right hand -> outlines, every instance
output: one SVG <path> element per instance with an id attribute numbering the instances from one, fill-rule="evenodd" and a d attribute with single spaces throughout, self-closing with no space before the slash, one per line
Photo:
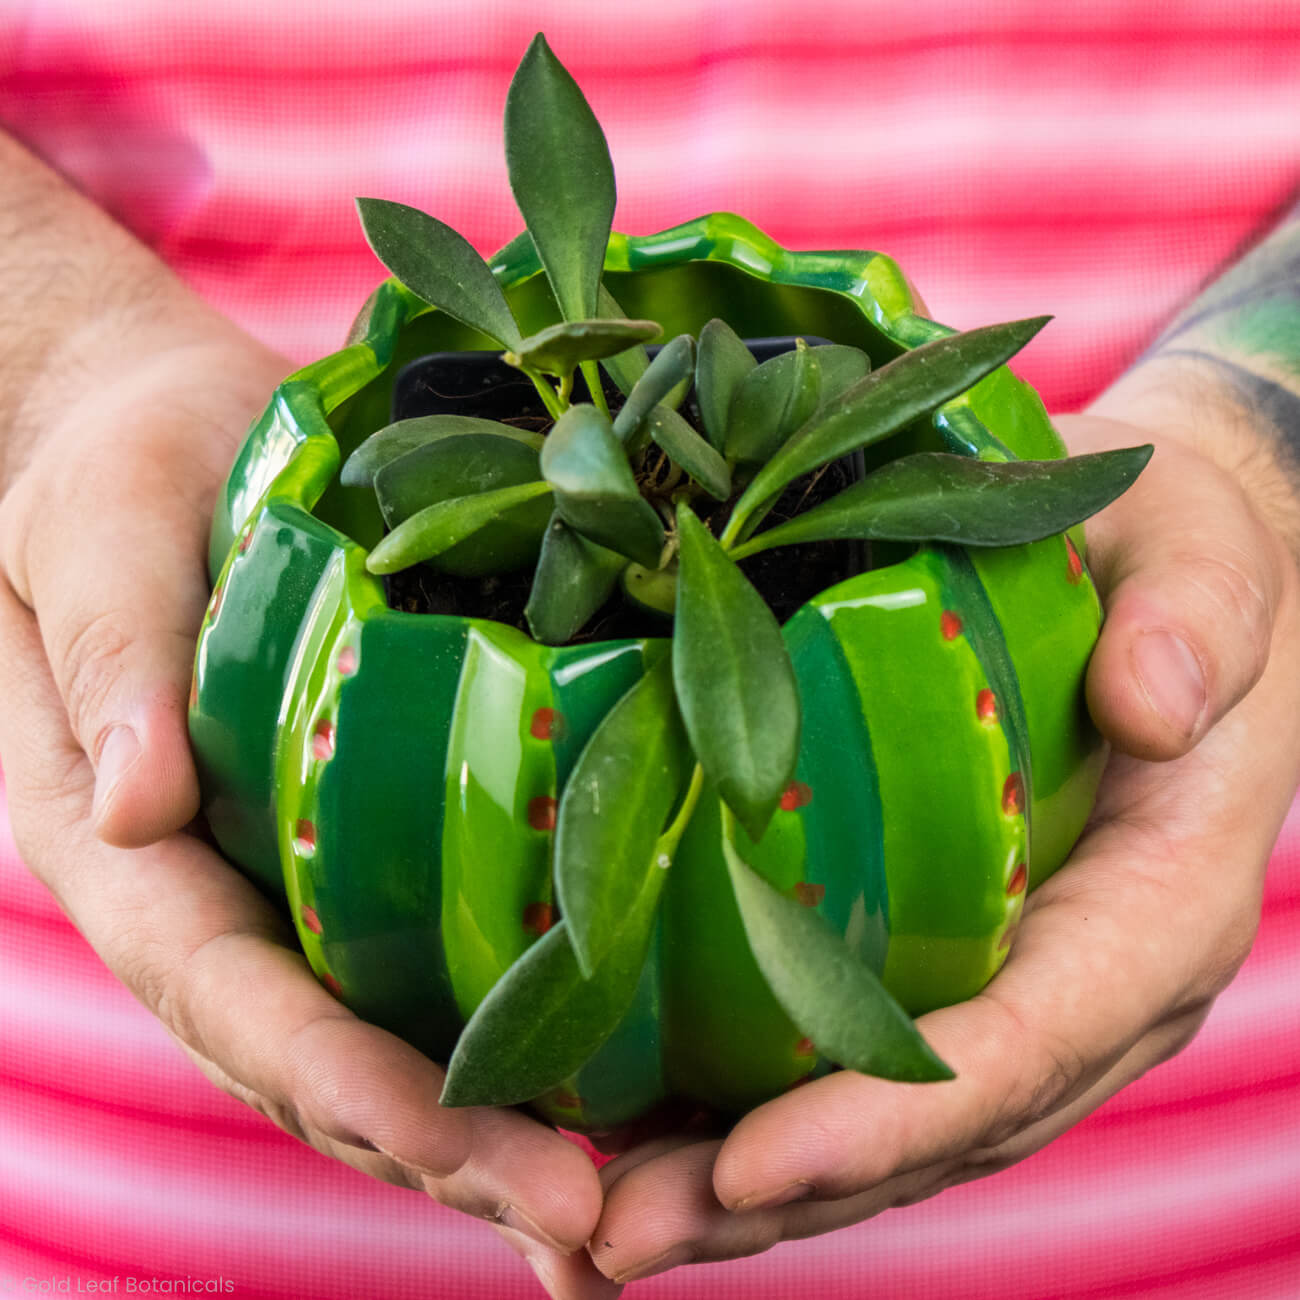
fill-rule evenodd
<path id="1" fill-rule="evenodd" d="M 588 1158 L 558 1134 L 514 1111 L 443 1109 L 437 1104 L 444 1072 L 402 1040 L 355 1017 L 316 982 L 288 925 L 249 882 L 184 827 L 198 811 L 198 789 L 186 731 L 186 705 L 196 633 L 207 601 L 206 542 L 213 501 L 243 431 L 287 365 L 206 308 L 169 276 L 160 294 L 171 340 L 132 349 L 137 335 L 103 330 L 103 352 L 83 355 L 61 383 L 53 383 L 29 456 L 11 442 L 9 479 L 0 486 L 0 743 L 16 840 L 24 858 L 104 961 L 215 1083 L 315 1148 L 377 1178 L 423 1191 L 445 1204 L 493 1222 L 557 1297 L 616 1295 L 582 1250 L 601 1212 L 600 1184 Z"/>

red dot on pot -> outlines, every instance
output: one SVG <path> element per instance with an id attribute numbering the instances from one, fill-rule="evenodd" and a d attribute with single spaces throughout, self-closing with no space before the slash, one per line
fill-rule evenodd
<path id="1" fill-rule="evenodd" d="M 565 735 L 566 725 L 563 714 L 553 708 L 543 707 L 535 711 L 530 724 L 530 735 L 535 738 L 545 740 L 559 740 Z"/>
<path id="2" fill-rule="evenodd" d="M 1013 772 L 1007 778 L 1003 787 L 1001 803 L 1003 812 L 1008 815 L 1019 815 L 1024 813 L 1025 796 L 1023 780 L 1019 772 Z"/>
<path id="3" fill-rule="evenodd" d="M 303 905 L 300 911 L 300 915 L 303 923 L 310 932 L 316 935 L 322 935 L 323 928 L 317 912 L 309 906 Z"/>
<path id="4" fill-rule="evenodd" d="M 219 585 L 214 590 L 210 599 L 209 612 L 210 618 L 215 618 L 219 612 L 224 595 L 224 586 Z"/>
<path id="5" fill-rule="evenodd" d="M 529 801 L 527 812 L 527 822 L 534 830 L 543 831 L 553 830 L 556 824 L 557 812 L 557 802 L 552 796 L 538 796 Z"/>
<path id="6" fill-rule="evenodd" d="M 312 752 L 315 759 L 323 761 L 330 759 L 335 751 L 335 725 L 327 719 L 320 719 L 313 730 L 312 741 Z"/>
<path id="7" fill-rule="evenodd" d="M 1025 890 L 1027 883 L 1027 868 L 1025 862 L 1020 862 L 1017 866 L 1006 887 L 1006 892 L 1009 897 L 1014 897 Z"/>
<path id="8" fill-rule="evenodd" d="M 553 1104 L 559 1108 L 569 1110 L 580 1110 L 585 1104 L 585 1100 L 578 1094 L 566 1089 L 555 1090 L 552 1096 Z"/>
<path id="9" fill-rule="evenodd" d="M 189 708 L 192 710 L 197 707 L 199 694 L 199 684 L 197 676 L 197 671 L 192 676 L 189 700 Z"/>
<path id="10" fill-rule="evenodd" d="M 332 974 L 326 973 L 320 977 L 322 985 L 336 998 L 342 1000 L 343 996 L 343 990 L 337 979 Z"/>
<path id="11" fill-rule="evenodd" d="M 795 1055 L 803 1057 L 812 1056 L 816 1054 L 815 1046 L 810 1038 L 802 1037 L 795 1046 Z"/>
<path id="12" fill-rule="evenodd" d="M 1082 561 L 1072 541 L 1066 536 L 1065 541 L 1067 552 L 1067 578 L 1072 584 L 1076 584 L 1081 580 L 1083 573 L 1083 566 Z"/>
<path id="13" fill-rule="evenodd" d="M 992 724 L 997 721 L 998 716 L 996 696 L 991 689 L 985 688 L 978 692 L 976 700 L 976 708 L 977 718 L 983 723 Z"/>
<path id="14" fill-rule="evenodd" d="M 780 799 L 780 808 L 785 811 L 793 811 L 807 805 L 811 802 L 813 793 L 809 785 L 801 781 L 793 781 L 787 786 Z"/>
<path id="15" fill-rule="evenodd" d="M 337 670 L 340 675 L 345 677 L 353 675 L 357 669 L 357 656 L 355 648 L 349 646 L 342 649 L 339 654 L 336 663 Z"/>
<path id="16" fill-rule="evenodd" d="M 554 924 L 554 910 L 552 904 L 545 902 L 535 902 L 527 905 L 524 910 L 522 920 L 523 930 L 538 936 L 544 935 Z"/>
<path id="17" fill-rule="evenodd" d="M 823 900 L 825 893 L 825 886 L 819 883 L 807 882 L 799 882 L 794 886 L 795 898 L 803 905 L 811 907 L 818 905 Z"/>
<path id="18" fill-rule="evenodd" d="M 963 627 L 962 619 L 953 611 L 946 610 L 941 613 L 940 628 L 942 636 L 945 641 L 951 641 L 955 639 L 962 633 Z"/>
<path id="19" fill-rule="evenodd" d="M 238 545 L 238 553 L 242 555 L 247 551 L 251 543 L 252 537 L 252 528 L 246 530 L 241 536 Z"/>
<path id="20" fill-rule="evenodd" d="M 317 842 L 317 832 L 313 823 L 306 819 L 300 819 L 296 822 L 295 829 L 294 848 L 300 854 L 306 856 L 312 854 L 315 850 Z"/>

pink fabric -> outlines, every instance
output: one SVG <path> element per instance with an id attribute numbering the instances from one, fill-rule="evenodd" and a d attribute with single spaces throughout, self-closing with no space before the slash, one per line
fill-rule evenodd
<path id="1" fill-rule="evenodd" d="M 621 185 L 618 226 L 641 233 L 720 207 L 741 211 L 791 247 L 875 247 L 895 256 L 926 295 L 933 316 L 960 327 L 1051 310 L 1059 317 L 1017 365 L 1057 410 L 1080 406 L 1118 371 L 1164 317 L 1270 217 L 1300 176 L 1300 11 L 1292 4 L 1199 0 L 1163 5 L 1107 0 L 1067 7 L 1017 0 L 952 5 L 841 0 L 815 5 L 658 0 L 652 5 L 467 0 L 176 5 L 169 0 L 118 0 L 113 6 L 0 0 L 0 120 L 118 214 L 212 302 L 299 360 L 333 349 L 380 271 L 361 239 L 349 200 L 367 193 L 419 203 L 489 250 L 517 232 L 498 141 L 500 110 L 511 68 L 539 25 L 585 88 L 608 132 Z M 0 838 L 0 1295 L 10 1279 L 226 1278 L 240 1297 L 511 1297 L 537 1294 L 532 1276 L 479 1225 L 327 1162 L 211 1088 L 108 974 Z M 825 1239 L 785 1246 L 760 1260 L 691 1269 L 637 1286 L 636 1295 L 760 1299 L 860 1296 L 1294 1298 L 1300 1264 L 1300 828 L 1294 818 L 1275 853 L 1257 949 L 1190 1051 L 1137 1083 L 1052 1147 L 1013 1170 Z"/>

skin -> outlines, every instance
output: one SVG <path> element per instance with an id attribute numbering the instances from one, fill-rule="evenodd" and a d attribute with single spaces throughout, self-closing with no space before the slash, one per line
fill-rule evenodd
<path id="1" fill-rule="evenodd" d="M 249 884 L 187 828 L 199 803 L 184 727 L 192 647 L 207 595 L 203 558 L 212 501 L 243 429 L 288 365 L 204 306 L 139 245 L 12 143 L 0 136 L 0 275 L 6 306 L 0 333 L 0 744 L 16 837 L 26 860 L 109 965 L 213 1081 L 327 1155 L 493 1222 L 554 1298 L 615 1296 L 620 1282 L 690 1261 L 729 1258 L 841 1226 L 1006 1166 L 1044 1145 L 1140 1073 L 1184 1047 L 1247 953 L 1258 922 L 1264 865 L 1300 775 L 1300 743 L 1278 724 L 1300 708 L 1296 548 L 1300 527 L 1291 454 L 1258 394 L 1201 353 L 1239 339 L 1229 358 L 1295 391 L 1295 373 L 1266 345 L 1240 343 L 1230 302 L 1171 337 L 1083 416 L 1059 423 L 1075 451 L 1155 440 L 1158 454 L 1136 489 L 1092 524 L 1090 555 L 1109 613 L 1087 682 L 1093 714 L 1116 747 L 1095 819 L 1069 865 L 1032 896 L 1009 963 L 980 997 L 923 1018 L 922 1030 L 960 1077 L 952 1085 L 904 1086 L 838 1073 L 759 1108 L 724 1138 L 682 1134 L 637 1142 L 597 1174 L 571 1144 L 516 1112 L 438 1110 L 442 1070 L 390 1035 L 357 1020 L 315 983 L 290 934 Z M 1249 258 L 1251 285 L 1268 286 L 1287 258 L 1271 240 Z M 1294 250 L 1294 219 L 1275 237 Z"/>

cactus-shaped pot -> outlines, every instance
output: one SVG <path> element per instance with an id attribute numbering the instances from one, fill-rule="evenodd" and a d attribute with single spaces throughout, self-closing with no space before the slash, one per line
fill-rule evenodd
<path id="1" fill-rule="evenodd" d="M 445 1061 L 466 1019 L 559 918 L 551 864 L 558 802 L 589 737 L 616 702 L 669 652 L 666 638 L 638 637 L 552 646 L 490 619 L 394 610 L 366 561 L 385 529 L 373 495 L 340 485 L 339 463 L 387 421 L 395 375 L 424 353 L 483 349 L 487 340 L 390 279 L 369 300 L 346 347 L 287 378 L 250 432 L 220 497 L 211 542 L 212 599 L 198 644 L 190 720 L 209 822 L 224 852 L 290 912 L 314 972 L 349 1007 Z M 794 775 L 759 842 L 736 832 L 744 860 L 778 892 L 820 916 L 912 1015 L 974 995 L 1006 959 L 1027 892 L 1062 863 L 1091 809 L 1104 751 L 1084 712 L 1082 683 L 1101 615 L 1076 532 L 988 550 L 941 543 L 898 548 L 868 570 L 826 584 L 781 629 L 798 684 L 803 720 Z M 631 1001 L 585 1064 L 532 1099 L 539 1112 L 568 1129 L 605 1130 L 678 1095 L 737 1113 L 833 1065 L 788 1014 L 752 952 L 721 850 L 719 796 L 707 785 L 663 880 L 650 938 L 609 956 Z M 609 239 L 603 283 L 628 315 L 660 322 L 666 336 L 698 332 L 716 316 L 744 336 L 817 336 L 863 350 L 876 367 L 951 331 L 918 315 L 906 281 L 890 258 L 871 253 L 788 252 L 737 216 L 717 214 L 651 236 Z M 874 462 L 937 450 L 987 462 L 1060 458 L 1065 452 L 1035 393 L 1003 366 L 869 454 Z M 492 265 L 523 333 L 554 322 L 555 302 L 532 244 L 515 242 Z M 581 988 L 575 1016 L 601 996 L 599 979 Z"/>

